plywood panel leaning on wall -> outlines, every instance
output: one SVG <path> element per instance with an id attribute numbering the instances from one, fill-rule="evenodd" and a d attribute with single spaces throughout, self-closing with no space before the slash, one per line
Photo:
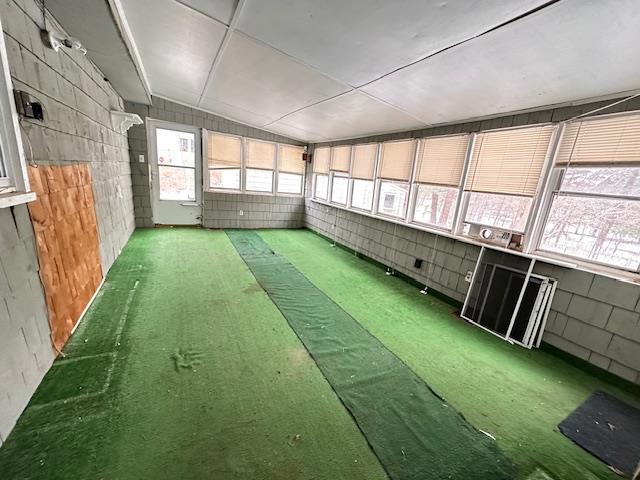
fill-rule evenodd
<path id="1" fill-rule="evenodd" d="M 81 314 L 101 282 L 102 275 L 96 217 L 90 170 L 89 165 L 73 165 L 53 166 L 29 166 L 29 176 L 32 188 L 37 193 L 37 200 L 29 204 L 29 211 L 35 232 L 40 270 L 40 277 L 44 287 L 54 346 L 59 351 L 68 339 Z"/>

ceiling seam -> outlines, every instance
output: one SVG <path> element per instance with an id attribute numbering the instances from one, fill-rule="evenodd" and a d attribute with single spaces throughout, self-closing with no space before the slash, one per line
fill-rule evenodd
<path id="1" fill-rule="evenodd" d="M 220 62 L 223 54 L 229 42 L 238 20 L 245 3 L 245 0 L 239 0 L 236 5 L 229 24 L 226 28 L 224 37 L 215 55 L 201 94 L 197 103 L 197 107 L 200 108 L 205 97 L 207 91 L 211 85 L 216 69 Z"/>
<path id="2" fill-rule="evenodd" d="M 415 61 L 397 68 L 363 84 L 356 87 L 356 90 L 360 91 L 360 89 L 407 68 L 424 61 L 451 49 L 483 36 L 529 16 L 560 2 L 561 0 L 550 0 L 545 3 L 529 10 L 478 34 L 448 46 Z"/>
<path id="3" fill-rule="evenodd" d="M 186 3 L 182 0 L 172 0 L 178 4 L 182 7 L 200 15 L 208 19 L 216 22 L 228 29 L 229 25 L 221 20 L 206 13 Z"/>

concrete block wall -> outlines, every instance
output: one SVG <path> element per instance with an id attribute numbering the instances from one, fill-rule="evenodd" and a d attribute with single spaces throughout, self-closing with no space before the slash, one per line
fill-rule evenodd
<path id="1" fill-rule="evenodd" d="M 640 284 L 627 282 L 583 270 L 561 267 L 538 260 L 534 272 L 558 279 L 558 284 L 544 336 L 544 341 L 627 380 L 640 384 Z M 310 198 L 312 174 L 308 167 L 306 189 L 305 224 L 307 228 L 320 233 L 399 271 L 458 301 L 464 301 L 469 284 L 463 280 L 466 272 L 474 268 L 480 248 L 460 240 L 450 239 L 384 220 L 326 205 Z M 450 134 L 546 122 L 558 122 L 593 111 L 615 100 L 578 105 L 531 112 L 427 129 L 324 143 L 319 145 L 341 145 Z M 597 113 L 602 114 L 640 110 L 640 97 Z M 429 270 L 414 269 L 413 264 L 414 259 L 434 260 Z"/>
<path id="2" fill-rule="evenodd" d="M 203 220 L 203 227 L 210 228 L 304 228 L 304 196 L 281 196 L 250 194 L 231 194 L 216 192 L 205 192 L 204 197 Z"/>
<path id="3" fill-rule="evenodd" d="M 149 118 L 204 128 L 209 130 L 276 142 L 298 145 L 303 145 L 301 142 L 226 119 L 197 109 L 184 106 L 162 98 L 154 97 L 152 106 L 129 102 L 125 102 L 126 111 L 140 115 L 143 120 Z M 149 179 L 149 169 L 146 124 L 131 127 L 128 131 L 135 217 L 137 227 L 154 227 L 152 215 Z M 204 194 L 203 218 L 208 215 L 209 225 L 214 221 L 219 225 L 227 224 L 235 218 L 229 218 L 230 203 L 249 203 L 255 205 L 262 202 L 254 201 L 259 197 L 265 200 L 265 196 L 218 192 L 208 192 Z M 291 220 L 285 215 L 289 207 L 282 206 L 280 210 L 274 210 L 273 227 Z M 254 207 L 251 222 L 267 226 L 263 213 Z M 287 197 L 280 197 L 269 204 L 282 205 L 289 205 L 289 201 L 280 200 Z M 216 214 L 212 211 L 219 207 L 225 209 Z M 249 225 L 248 219 L 244 219 L 239 225 Z M 139 163 L 140 155 L 144 155 L 144 163 Z M 220 200 L 229 204 L 217 204 Z M 240 199 L 239 195 L 246 198 Z"/>
<path id="4" fill-rule="evenodd" d="M 0 208 L 0 446 L 7 437 L 40 381 L 53 362 L 54 355 L 49 336 L 50 332 L 44 295 L 38 274 L 38 265 L 34 235 L 26 205 L 22 205 L 11 208 Z"/>
<path id="5" fill-rule="evenodd" d="M 22 136 L 28 162 L 41 165 L 52 164 L 57 165 L 89 163 L 91 168 L 103 271 L 107 272 L 135 227 L 127 137 L 111 128 L 110 110 L 123 110 L 123 102 L 96 66 L 78 51 L 63 49 L 57 53 L 43 45 L 40 35 L 42 24 L 41 5 L 34 0 L 0 0 L 0 14 L 13 87 L 28 92 L 43 104 L 45 121 L 22 120 Z M 38 276 L 38 262 L 32 227 L 26 205 L 0 210 L 0 442 L 4 440 L 54 358 L 49 337 L 50 332 L 43 291 Z M 63 30 L 51 15 L 47 15 L 48 28 Z"/>

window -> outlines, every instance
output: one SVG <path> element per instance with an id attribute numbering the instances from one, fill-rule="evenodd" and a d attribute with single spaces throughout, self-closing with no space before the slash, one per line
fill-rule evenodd
<path id="1" fill-rule="evenodd" d="M 469 139 L 469 135 L 452 135 L 454 136 L 424 138 L 420 142 L 415 178 L 417 185 L 413 221 L 447 229 L 452 229 L 458 198 L 460 181 L 463 172 Z"/>
<path id="2" fill-rule="evenodd" d="M 346 205 L 347 201 L 348 193 L 348 178 L 345 174 L 339 173 L 334 173 L 332 177 L 333 179 L 333 183 L 331 191 L 331 201 L 342 205 Z"/>
<path id="3" fill-rule="evenodd" d="M 239 137 L 211 132 L 207 133 L 207 157 L 208 175 L 206 179 L 210 188 L 234 190 L 240 190 L 240 176 L 242 153 L 242 139 Z"/>
<path id="4" fill-rule="evenodd" d="M 348 173 L 350 168 L 351 158 L 351 146 L 339 146 L 331 148 L 331 164 L 330 164 L 332 188 L 331 189 L 331 201 L 343 205 L 347 205 L 348 191 Z"/>
<path id="5" fill-rule="evenodd" d="M 465 186 L 468 204 L 464 217 L 464 222 L 488 225 L 524 233 L 534 196 L 537 192 L 540 176 L 547 157 L 547 153 L 554 127 L 549 125 L 500 130 L 479 133 L 476 137 Z"/>
<path id="6" fill-rule="evenodd" d="M 361 144 L 353 147 L 353 158 L 351 168 L 352 188 L 352 195 L 351 206 L 358 209 L 370 211 L 373 205 L 376 163 L 378 148 L 378 144 Z"/>
<path id="7" fill-rule="evenodd" d="M 273 177 L 276 160 L 276 144 L 247 138 L 245 142 L 245 159 L 246 191 L 264 192 L 273 193 Z"/>
<path id="8" fill-rule="evenodd" d="M 386 142 L 381 145 L 380 188 L 378 203 L 378 213 L 390 216 L 404 218 L 406 214 L 406 210 L 409 190 L 409 182 L 411 177 L 415 145 L 415 140 Z"/>
<path id="9" fill-rule="evenodd" d="M 15 105 L 12 92 L 7 86 L 11 85 L 11 81 L 4 40 L 4 36 L 0 34 L 0 81 L 2 85 L 0 89 L 0 193 L 25 192 L 29 191 L 29 186 L 22 146 L 18 132 L 18 119 L 15 109 Z M 3 27 L 0 23 L 0 33 Z M 32 193 L 29 200 L 34 198 Z M 12 202 L 12 205 L 20 202 Z M 22 202 L 27 201 L 26 197 Z"/>
<path id="10" fill-rule="evenodd" d="M 330 163 L 330 148 L 326 147 L 319 148 L 316 148 L 313 154 L 314 189 L 314 198 L 323 200 L 327 200 L 328 196 L 328 179 Z"/>
<path id="11" fill-rule="evenodd" d="M 551 206 L 539 246 L 540 250 L 564 255 L 634 271 L 640 271 L 640 170 L 640 114 L 627 115 L 615 115 L 584 120 L 566 125 L 558 151 L 555 171 L 556 185 L 551 195 Z"/>
<path id="12" fill-rule="evenodd" d="M 195 201 L 196 197 L 195 186 L 196 165 L 195 152 L 183 151 L 181 147 L 186 142 L 192 141 L 196 138 L 193 133 L 157 128 L 156 133 L 158 164 L 159 200 L 172 200 Z"/>
<path id="13" fill-rule="evenodd" d="M 303 158 L 304 148 L 290 145 L 280 145 L 278 159 L 278 185 L 277 189 L 278 193 L 297 194 L 302 194 L 302 190 L 305 167 L 305 163 Z"/>

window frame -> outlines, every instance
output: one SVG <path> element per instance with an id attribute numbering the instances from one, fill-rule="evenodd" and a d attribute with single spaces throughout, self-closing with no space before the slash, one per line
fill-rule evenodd
<path id="1" fill-rule="evenodd" d="M 544 203 L 544 222 L 541 222 L 541 227 L 539 233 L 536 238 L 535 248 L 534 252 L 539 255 L 560 258 L 569 258 L 580 264 L 589 264 L 632 274 L 640 274 L 640 260 L 635 270 L 591 259 L 588 259 L 566 253 L 562 253 L 556 252 L 542 248 L 542 242 L 547 224 L 551 214 L 554 200 L 561 196 L 574 197 L 579 197 L 593 199 L 621 200 L 634 201 L 640 203 L 640 196 L 635 196 L 595 193 L 575 192 L 568 191 L 562 195 L 562 183 L 567 170 L 567 165 L 556 166 L 554 161 L 551 174 L 551 181 L 545 196 Z M 614 168 L 603 165 L 582 165 L 573 167 L 577 169 L 582 168 Z"/>
<path id="2" fill-rule="evenodd" d="M 373 204 L 373 214 L 384 219 L 391 219 L 395 220 L 400 219 L 408 224 L 412 223 L 410 220 L 410 213 L 412 209 L 413 185 L 416 172 L 417 155 L 419 151 L 418 147 L 419 143 L 417 138 L 403 138 L 405 139 L 392 140 L 384 142 L 379 142 L 377 157 L 375 185 Z M 408 181 L 386 179 L 381 177 L 383 145 L 384 143 L 403 142 L 411 140 L 413 142 L 413 146 L 411 170 Z M 402 215 L 397 216 L 381 213 L 379 208 L 380 198 L 380 192 L 382 187 L 382 183 L 395 183 L 409 186 L 407 193 L 407 200 Z"/>
<path id="3" fill-rule="evenodd" d="M 19 119 L 13 94 L 13 86 L 10 75 L 10 70 L 4 36 L 0 34 L 0 74 L 2 85 L 0 89 L 0 147 L 2 151 L 0 160 L 6 175 L 0 178 L 0 208 L 26 203 L 35 200 L 35 193 L 31 192 L 27 170 L 26 160 L 19 128 Z M 0 20 L 0 33 L 3 28 Z"/>
<path id="4" fill-rule="evenodd" d="M 352 144 L 351 156 L 351 160 L 348 177 L 349 177 L 349 193 L 348 197 L 347 208 L 351 209 L 356 212 L 366 212 L 371 214 L 375 211 L 376 199 L 377 180 L 380 166 L 381 142 L 365 142 L 365 143 Z M 355 155 L 355 147 L 359 145 L 376 145 L 376 150 L 374 166 L 374 174 L 373 179 L 369 180 L 357 179 L 352 177 L 353 162 Z M 371 208 L 367 210 L 352 205 L 353 199 L 354 183 L 356 180 L 367 181 L 371 181 L 373 190 Z"/>
<path id="5" fill-rule="evenodd" d="M 203 128 L 202 131 L 203 153 L 202 158 L 203 164 L 203 188 L 205 192 L 212 192 L 234 194 L 243 194 L 288 197 L 303 197 L 305 193 L 306 169 L 306 162 L 305 164 L 304 173 L 301 174 L 301 188 L 300 193 L 290 193 L 278 192 L 278 186 L 280 146 L 285 145 L 300 147 L 300 145 L 289 144 L 281 142 L 274 142 L 257 138 L 244 136 Z M 208 132 L 240 139 L 241 145 L 241 160 L 239 170 L 239 188 L 211 187 L 210 182 L 209 170 L 224 170 L 224 169 L 209 168 L 208 159 L 204 153 L 208 151 Z M 275 145 L 276 151 L 273 169 L 269 169 L 250 167 L 246 167 L 246 144 L 247 140 L 251 140 Z M 272 172 L 271 191 L 250 190 L 246 188 L 246 169 L 268 171 Z M 226 170 L 236 170 L 234 167 Z M 204 175 L 205 170 L 208 175 Z M 314 189 L 315 187 L 315 178 L 314 180 Z"/>
<path id="6" fill-rule="evenodd" d="M 217 131 L 209 130 L 202 128 L 202 144 L 203 178 L 203 187 L 205 192 L 238 193 L 242 193 L 243 189 L 244 152 L 245 148 L 244 137 L 237 135 L 224 133 Z M 239 170 L 239 184 L 238 188 L 213 187 L 210 184 L 210 171 L 215 170 L 238 170 L 235 168 L 230 168 L 226 169 L 222 168 L 210 168 L 208 162 L 208 142 L 209 132 L 221 135 L 237 138 L 240 140 L 241 150 L 241 158 Z"/>

